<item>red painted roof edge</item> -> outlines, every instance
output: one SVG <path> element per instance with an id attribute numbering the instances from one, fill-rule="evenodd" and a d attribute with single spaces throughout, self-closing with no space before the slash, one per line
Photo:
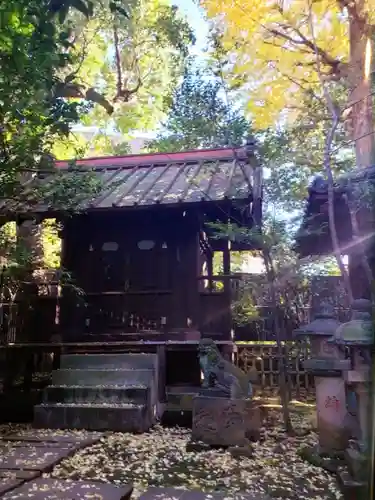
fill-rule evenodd
<path id="1" fill-rule="evenodd" d="M 212 149 L 192 150 L 183 152 L 167 153 L 148 153 L 120 156 L 94 157 L 77 160 L 77 164 L 82 166 L 87 165 L 92 167 L 109 166 L 121 166 L 161 162 L 180 161 L 188 161 L 196 159 L 205 159 L 203 158 L 213 159 L 226 158 L 230 156 L 234 156 L 234 152 L 243 149 L 241 148 L 222 148 L 218 149 Z M 64 167 L 68 165 L 70 161 L 65 161 L 59 160 L 54 164 L 58 167 Z"/>

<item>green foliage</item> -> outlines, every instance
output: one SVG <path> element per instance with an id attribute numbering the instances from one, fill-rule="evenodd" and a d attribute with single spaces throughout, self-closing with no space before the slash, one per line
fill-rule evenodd
<path id="1" fill-rule="evenodd" d="M 247 277 L 243 282 L 239 298 L 233 306 L 233 314 L 239 325 L 259 318 L 259 306 L 278 310 L 281 315 L 290 322 L 294 321 L 297 327 L 305 305 L 308 292 L 308 281 L 306 271 L 306 263 L 299 262 L 297 255 L 291 250 L 292 244 L 292 238 L 286 222 L 278 220 L 273 217 L 266 216 L 262 230 L 245 228 L 232 223 L 225 224 L 217 222 L 211 223 L 210 227 L 214 230 L 215 237 L 219 239 L 229 239 L 238 242 L 251 243 L 257 245 L 259 249 L 259 255 L 264 262 L 265 273 Z"/>
<path id="2" fill-rule="evenodd" d="M 148 142 L 147 147 L 150 151 L 161 152 L 170 152 L 194 149 L 241 145 L 250 132 L 251 128 L 250 123 L 225 100 L 225 89 L 220 81 L 207 71 L 195 70 L 190 67 L 187 71 L 181 85 L 176 89 L 171 98 L 171 102 L 167 102 L 167 107 L 171 106 L 169 114 L 162 131 L 155 140 Z"/>
<path id="3" fill-rule="evenodd" d="M 179 13 L 177 9 L 164 0 L 134 0 L 129 2 L 115 2 L 126 10 L 127 16 L 120 14 L 112 8 L 106 8 L 107 2 L 98 3 L 89 22 L 76 19 L 76 51 L 81 57 L 75 68 L 71 68 L 71 73 L 75 74 L 78 81 L 85 82 L 86 87 L 100 89 L 114 108 L 110 116 L 105 108 L 97 106 L 85 117 L 84 124 L 94 124 L 103 128 L 110 124 L 123 133 L 127 133 L 133 130 L 153 129 L 164 116 L 164 100 L 170 95 L 182 74 L 190 45 L 194 42 L 194 36 L 189 26 Z"/>
<path id="4" fill-rule="evenodd" d="M 88 111 L 89 105 L 85 102 L 67 100 L 61 94 L 61 75 L 77 62 L 77 55 L 72 48 L 72 22 L 65 19 L 67 14 L 77 9 L 86 16 L 90 15 L 90 1 L 17 0 L 10 2 L 0 0 L 0 61 L 1 65 L 0 84 L 0 181 L 1 215 L 14 218 L 40 202 L 48 206 L 61 207 L 70 211 L 75 211 L 83 199 L 89 199 L 100 190 L 100 183 L 92 174 L 82 175 L 74 171 L 65 177 L 59 171 L 45 184 L 39 178 L 42 172 L 54 172 L 53 159 L 50 153 L 57 141 L 67 138 L 72 124 L 78 122 L 81 114 Z M 12 302 L 18 297 L 29 303 L 31 295 L 27 292 L 30 281 L 37 280 L 34 274 L 35 266 L 43 265 L 43 246 L 48 248 L 46 266 L 57 266 L 56 254 L 57 236 L 48 225 L 44 232 L 44 242 L 30 229 L 29 242 L 34 241 L 34 248 L 27 244 L 25 235 L 18 238 L 14 223 L 0 227 L 0 254 L 2 267 L 0 292 L 2 299 Z"/>
<path id="5" fill-rule="evenodd" d="M 54 90 L 59 80 L 58 75 L 63 69 L 74 62 L 74 55 L 70 55 L 65 48 L 70 31 L 70 26 L 57 26 L 51 18 L 47 0 L 30 2 L 25 0 L 20 0 L 9 5 L 8 2 L 0 2 L 1 12 L 6 12 L 0 31 L 0 58 L 2 70 L 0 78 L 0 196 L 4 199 L 18 200 L 26 195 L 22 187 L 25 180 L 29 179 L 33 170 L 50 169 L 52 165 L 46 154 L 59 137 L 65 137 L 69 132 L 71 124 L 77 122 L 81 113 L 88 108 L 75 102 L 69 102 L 57 96 Z M 34 188 L 32 194 L 34 199 L 40 195 Z M 69 191 L 69 203 L 75 203 Z M 79 191 L 79 185 L 75 185 L 75 190 Z"/>
<path id="6" fill-rule="evenodd" d="M 42 241 L 44 257 L 44 267 L 50 269 L 56 269 L 60 268 L 61 261 L 60 257 L 61 249 L 61 240 L 59 237 L 59 227 L 55 219 L 46 219 L 42 225 Z"/>
<path id="7" fill-rule="evenodd" d="M 307 187 L 311 181 L 312 176 L 319 174 L 325 175 L 323 163 L 324 147 L 327 130 L 330 126 L 331 120 L 324 103 L 312 97 L 306 97 L 305 102 L 305 113 L 301 114 L 293 126 L 288 128 L 270 129 L 260 135 L 260 153 L 263 164 L 269 171 L 270 176 L 266 184 L 266 191 L 267 201 L 274 203 L 285 210 L 300 208 L 307 194 Z M 345 141 L 345 123 L 340 123 L 332 145 L 332 170 L 336 176 L 354 169 L 355 161 L 352 146 Z M 332 93 L 335 104 L 338 108 L 343 107 L 345 95 L 341 88 Z"/>

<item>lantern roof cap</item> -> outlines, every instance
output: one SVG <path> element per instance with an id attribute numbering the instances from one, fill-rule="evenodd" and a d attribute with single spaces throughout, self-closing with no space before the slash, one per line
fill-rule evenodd
<path id="1" fill-rule="evenodd" d="M 335 337 L 335 341 L 337 344 L 365 346 L 370 346 L 374 341 L 373 330 L 373 326 L 371 314 L 372 302 L 366 299 L 358 299 L 353 302 L 351 320 L 343 324 L 338 328 Z"/>
<path id="2" fill-rule="evenodd" d="M 325 337 L 330 336 L 334 336 L 337 329 L 341 324 L 337 319 L 335 319 L 333 307 L 327 303 L 322 303 L 319 310 L 316 313 L 313 320 L 309 323 L 298 328 L 293 331 L 293 337 L 306 336 Z"/>

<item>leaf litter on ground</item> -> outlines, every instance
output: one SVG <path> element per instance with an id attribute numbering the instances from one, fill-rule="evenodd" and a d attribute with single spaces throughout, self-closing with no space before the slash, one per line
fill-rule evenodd
<path id="1" fill-rule="evenodd" d="M 343 500 L 334 475 L 320 468 L 303 461 L 298 454 L 298 449 L 303 446 L 311 446 L 316 444 L 317 436 L 305 414 L 292 414 L 293 426 L 299 431 L 295 437 L 288 437 L 283 430 L 280 412 L 270 411 L 267 421 L 262 429 L 262 439 L 252 444 L 253 452 L 250 458 L 233 458 L 228 451 L 218 449 L 196 452 L 186 452 L 186 446 L 191 436 L 191 430 L 179 427 L 169 428 L 157 426 L 148 433 L 138 435 L 126 433 L 111 433 L 102 438 L 99 443 L 79 451 L 56 466 L 52 472 L 43 476 L 76 480 L 99 480 L 119 485 L 132 483 L 134 488 L 133 498 L 137 498 L 151 486 L 176 487 L 192 490 L 197 489 L 208 492 L 224 492 L 229 500 L 237 493 L 269 494 L 274 500 Z M 0 434 L 18 431 L 26 427 L 18 426 L 0 426 Z"/>

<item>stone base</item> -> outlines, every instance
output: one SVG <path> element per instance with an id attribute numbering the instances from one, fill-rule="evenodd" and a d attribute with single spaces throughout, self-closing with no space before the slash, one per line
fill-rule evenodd
<path id="1" fill-rule="evenodd" d="M 34 426 L 38 428 L 61 429 L 74 429 L 101 430 L 119 432 L 145 432 L 149 430 L 152 424 L 147 406 L 141 405 L 98 405 L 90 404 L 86 405 L 80 404 L 61 404 L 51 405 L 37 405 L 34 409 Z"/>
<path id="2" fill-rule="evenodd" d="M 198 441 L 215 446 L 242 446 L 247 442 L 245 434 L 246 430 L 245 423 L 246 401 L 239 399 L 227 399 L 219 397 L 214 397 L 198 396 L 193 399 L 193 414 L 192 437 L 192 441 Z"/>
<path id="3" fill-rule="evenodd" d="M 253 455 L 253 450 L 252 446 L 249 444 L 245 446 L 243 446 L 229 447 L 228 450 L 232 457 L 235 458 L 251 458 Z"/>
<path id="4" fill-rule="evenodd" d="M 298 454 L 300 457 L 316 467 L 319 467 L 331 473 L 336 473 L 343 464 L 343 460 L 339 458 L 332 457 L 322 454 L 318 446 L 304 446 L 298 450 Z"/>
<path id="5" fill-rule="evenodd" d="M 337 474 L 337 479 L 342 493 L 345 500 L 357 500 L 361 499 L 370 498 L 368 490 L 367 483 L 354 480 L 348 472 L 344 470 L 339 470 Z"/>
<path id="6" fill-rule="evenodd" d="M 364 482 L 368 480 L 369 474 L 369 470 L 367 457 L 364 456 L 360 451 L 350 448 L 345 451 L 345 461 L 348 466 L 349 472 L 353 479 L 360 482 L 364 481 Z"/>
<path id="7" fill-rule="evenodd" d="M 199 396 L 206 397 L 217 398 L 221 398 L 230 399 L 230 396 L 225 392 L 220 389 L 214 388 L 205 388 L 201 387 L 199 391 Z"/>
<path id="8" fill-rule="evenodd" d="M 186 446 L 186 452 L 191 452 L 198 453 L 208 451 L 211 449 L 211 446 L 208 444 L 200 442 L 196 442 L 192 440 L 188 442 Z"/>
<path id="9" fill-rule="evenodd" d="M 150 388 L 145 386 L 125 387 L 114 387 L 108 386 L 104 387 L 80 386 L 49 386 L 45 389 L 44 396 L 44 403 L 49 404 L 61 403 L 76 404 L 98 404 L 102 403 L 113 404 L 136 404 L 147 405 L 151 400 Z"/>
<path id="10" fill-rule="evenodd" d="M 245 434 L 246 438 L 252 441 L 258 441 L 260 437 L 261 433 L 261 429 L 264 418 L 264 412 L 258 403 L 253 401 L 246 401 L 245 425 L 246 429 Z"/>
<path id="11" fill-rule="evenodd" d="M 318 436 L 320 448 L 323 450 L 329 450 L 333 454 L 337 453 L 342 452 L 347 448 L 350 434 L 350 430 L 344 427 L 335 426 L 325 421 L 322 417 L 318 417 Z"/>
<path id="12" fill-rule="evenodd" d="M 111 386 L 132 387 L 140 385 L 150 386 L 154 378 L 154 370 L 148 369 L 60 369 L 52 372 L 52 384 L 59 386 L 95 386 Z"/>

